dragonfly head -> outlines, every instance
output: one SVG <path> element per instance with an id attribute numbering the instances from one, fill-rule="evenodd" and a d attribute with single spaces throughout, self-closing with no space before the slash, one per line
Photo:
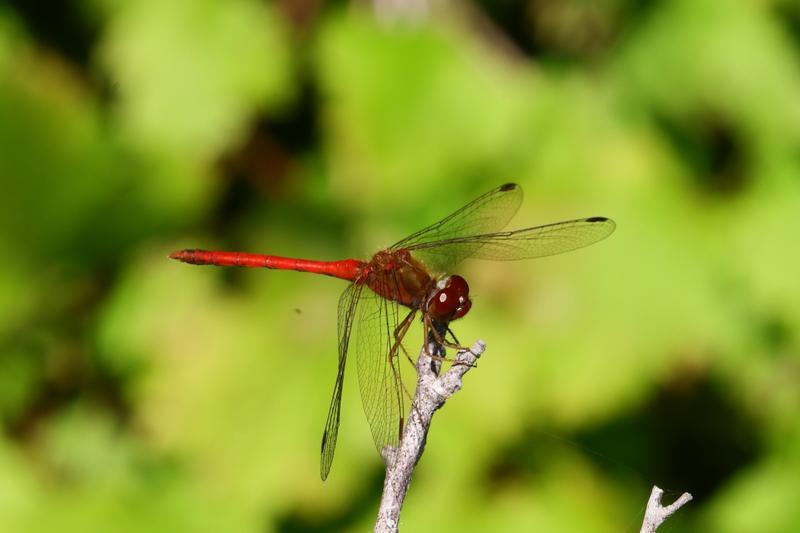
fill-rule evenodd
<path id="1" fill-rule="evenodd" d="M 472 304 L 469 298 L 469 287 L 466 281 L 463 277 L 456 275 L 452 275 L 443 279 L 437 283 L 436 290 L 428 301 L 428 311 L 432 318 L 444 322 L 448 322 L 465 316 L 470 309 Z"/>

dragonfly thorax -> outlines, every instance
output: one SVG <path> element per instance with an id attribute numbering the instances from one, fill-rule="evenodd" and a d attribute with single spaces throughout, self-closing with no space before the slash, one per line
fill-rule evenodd
<path id="1" fill-rule="evenodd" d="M 406 250 L 384 250 L 375 254 L 367 264 L 363 271 L 365 282 L 372 290 L 381 296 L 411 308 L 420 309 L 425 305 L 431 292 L 436 289 L 436 283 L 423 264 L 417 260 Z"/>

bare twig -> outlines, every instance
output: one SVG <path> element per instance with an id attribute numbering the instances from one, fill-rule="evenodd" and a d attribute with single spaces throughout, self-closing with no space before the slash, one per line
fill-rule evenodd
<path id="1" fill-rule="evenodd" d="M 654 485 L 649 499 L 640 533 L 655 533 L 658 527 L 668 518 L 682 506 L 692 500 L 692 494 L 685 492 L 673 503 L 665 507 L 661 505 L 661 499 L 663 495 L 663 490 Z"/>
<path id="2" fill-rule="evenodd" d="M 456 392 L 461 388 L 463 375 L 474 365 L 485 349 L 485 343 L 477 341 L 471 349 L 458 352 L 454 363 L 444 374 L 439 375 L 440 361 L 433 360 L 423 347 L 417 362 L 418 382 L 412 406 L 402 439 L 398 447 L 386 447 L 382 452 L 386 465 L 386 473 L 382 497 L 374 532 L 397 532 L 399 525 L 399 516 L 413 471 L 423 452 L 433 414 Z"/>

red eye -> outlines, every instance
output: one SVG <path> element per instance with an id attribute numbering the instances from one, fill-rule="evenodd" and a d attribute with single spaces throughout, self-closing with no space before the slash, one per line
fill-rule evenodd
<path id="1" fill-rule="evenodd" d="M 456 310 L 452 318 L 454 320 L 465 316 L 470 309 L 472 304 L 470 299 L 466 299 L 464 303 L 459 307 Z"/>
<path id="2" fill-rule="evenodd" d="M 435 293 L 430 302 L 429 307 L 429 311 L 433 317 L 442 320 L 448 321 L 463 317 L 468 312 L 471 307 L 471 302 L 469 299 L 469 288 L 467 282 L 461 276 L 453 275 L 447 281 L 445 288 L 441 289 Z"/>

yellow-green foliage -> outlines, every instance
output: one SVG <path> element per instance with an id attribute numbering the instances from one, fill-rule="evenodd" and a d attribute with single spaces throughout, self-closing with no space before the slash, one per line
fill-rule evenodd
<path id="1" fill-rule="evenodd" d="M 469 280 L 475 303 L 469 315 L 452 326 L 463 343 L 484 338 L 489 348 L 460 391 L 437 415 L 401 519 L 404 531 L 620 532 L 636 530 L 652 483 L 698 497 L 671 520 L 673 531 L 787 533 L 800 530 L 800 26 L 800 12 L 792 1 L 677 0 L 641 3 L 626 0 L 433 3 L 426 22 L 378 22 L 368 4 L 245 0 L 93 1 L 62 7 L 0 7 L 0 417 L 0 532 L 229 532 L 369 530 L 377 504 L 381 466 L 361 410 L 354 364 L 346 376 L 339 445 L 331 476 L 324 485 L 318 478 L 319 444 L 336 369 L 336 303 L 344 282 L 291 272 L 226 270 L 185 266 L 165 258 L 174 248 L 219 247 L 321 259 L 360 258 L 426 225 L 501 182 L 518 181 L 527 197 L 512 227 L 597 215 L 615 218 L 619 229 L 610 239 L 578 253 L 523 263 L 468 262 L 458 271 Z"/>

